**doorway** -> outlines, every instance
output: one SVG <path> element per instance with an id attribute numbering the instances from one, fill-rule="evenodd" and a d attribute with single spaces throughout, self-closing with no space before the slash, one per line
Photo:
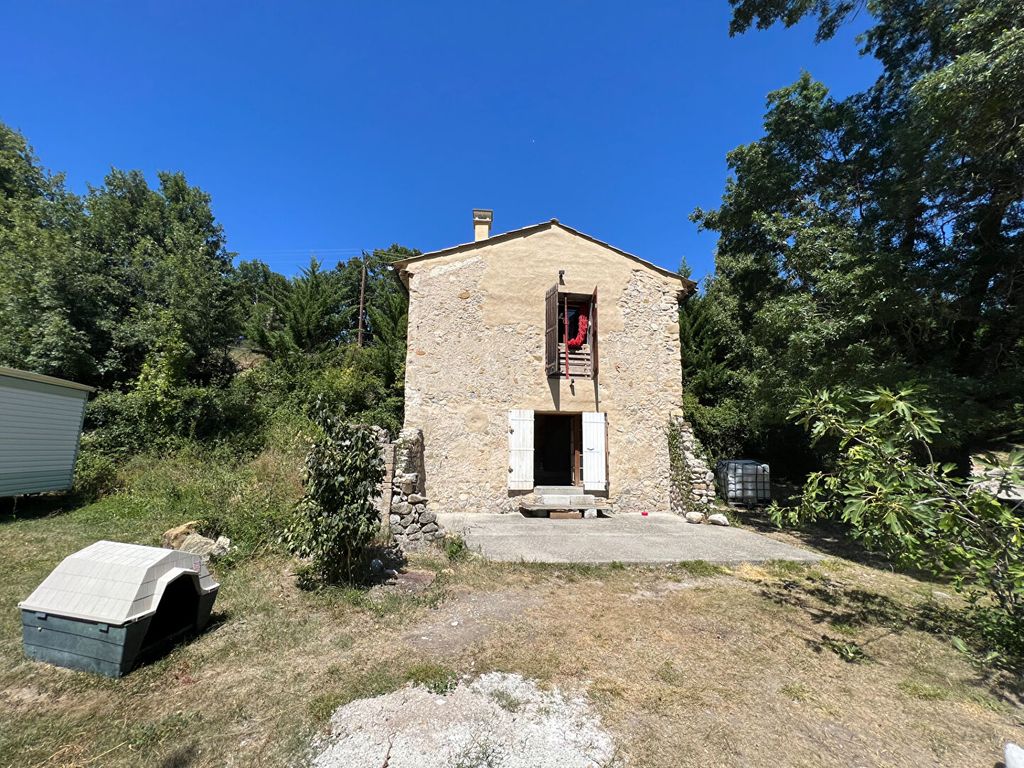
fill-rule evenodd
<path id="1" fill-rule="evenodd" d="M 534 486 L 569 486 L 582 485 L 582 414 L 543 414 L 537 413 L 535 417 L 534 434 Z"/>

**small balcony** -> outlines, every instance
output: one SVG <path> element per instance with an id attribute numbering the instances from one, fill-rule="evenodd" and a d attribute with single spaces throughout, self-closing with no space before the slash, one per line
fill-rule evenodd
<path id="1" fill-rule="evenodd" d="M 587 343 L 579 347 L 568 351 L 568 378 L 592 378 L 594 373 L 591 346 Z M 558 365 L 557 376 L 566 378 L 566 344 L 563 342 L 558 344 Z"/>

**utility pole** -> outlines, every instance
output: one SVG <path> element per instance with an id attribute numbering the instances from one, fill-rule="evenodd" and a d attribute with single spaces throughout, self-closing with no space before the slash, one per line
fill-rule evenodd
<path id="1" fill-rule="evenodd" d="M 363 347 L 365 304 L 366 272 L 366 254 L 364 250 L 362 256 L 360 293 L 358 322 L 357 339 L 357 346 Z"/>

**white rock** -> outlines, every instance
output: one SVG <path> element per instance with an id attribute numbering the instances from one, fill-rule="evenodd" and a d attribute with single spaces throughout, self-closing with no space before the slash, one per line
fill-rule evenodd
<path id="1" fill-rule="evenodd" d="M 1007 742 L 1004 752 L 1005 758 L 1004 757 L 1005 768 L 1024 768 L 1024 749 L 1012 742 Z"/>
<path id="2" fill-rule="evenodd" d="M 205 561 L 211 557 L 218 557 L 227 553 L 230 548 L 230 539 L 223 536 L 218 537 L 216 541 L 196 533 L 189 533 L 177 548 L 182 551 L 201 556 Z"/>
<path id="3" fill-rule="evenodd" d="M 702 512 L 690 511 L 685 514 L 685 518 L 687 522 L 697 524 L 704 522 L 705 516 Z"/>
<path id="4" fill-rule="evenodd" d="M 714 525 L 729 526 L 729 522 L 727 518 L 724 514 L 719 513 L 715 513 L 708 517 L 708 522 Z"/>
<path id="5" fill-rule="evenodd" d="M 491 765 L 506 768 L 587 768 L 611 764 L 617 747 L 588 698 L 554 688 L 542 690 L 533 681 L 505 673 L 488 673 L 470 682 L 465 679 L 445 694 L 435 694 L 420 686 L 407 686 L 378 698 L 353 700 L 332 714 L 329 736 L 315 743 L 314 768 L 347 768 L 388 764 L 395 767 L 448 768 L 454 765 Z"/>
<path id="6" fill-rule="evenodd" d="M 582 516 L 586 519 L 593 519 L 598 516 L 598 512 L 596 508 L 589 509 L 585 509 Z"/>

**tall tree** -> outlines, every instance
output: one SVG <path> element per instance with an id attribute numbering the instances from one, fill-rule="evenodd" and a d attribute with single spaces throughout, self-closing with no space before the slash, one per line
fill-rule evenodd
<path id="1" fill-rule="evenodd" d="M 100 188 L 91 188 L 85 201 L 87 215 L 84 238 L 116 288 L 105 337 L 97 340 L 104 352 L 102 373 L 109 382 L 125 384 L 136 378 L 144 361 L 170 343 L 183 342 L 188 359 L 184 369 L 187 378 L 205 382 L 228 371 L 227 350 L 239 335 L 238 307 L 234 299 L 232 255 L 226 250 L 223 231 L 212 215 L 209 194 L 189 185 L 181 173 L 159 173 L 159 189 L 151 189 L 139 171 L 124 172 L 114 169 Z"/>
<path id="2" fill-rule="evenodd" d="M 733 0 L 732 33 L 817 17 L 819 39 L 827 39 L 855 12 L 865 7 L 875 22 L 861 39 L 863 53 L 879 59 L 883 73 L 869 89 L 838 101 L 808 75 L 768 97 L 764 138 L 734 150 L 727 158 L 732 172 L 720 209 L 694 213 L 699 225 L 720 232 L 715 275 L 707 291 L 721 296 L 734 321 L 742 366 L 753 382 L 746 410 L 758 414 L 747 442 L 762 444 L 772 428 L 781 425 L 803 387 L 923 384 L 949 425 L 946 450 L 1008 436 L 1017 427 L 1012 416 L 1024 390 L 1024 314 L 1021 307 L 1024 270 L 1024 74 L 1024 4 L 1019 0 L 872 0 L 866 4 L 836 0 Z"/>
<path id="3" fill-rule="evenodd" d="M 318 353 L 342 342 L 342 334 L 355 308 L 345 302 L 338 275 L 335 271 L 324 271 L 320 262 L 312 256 L 309 265 L 303 268 L 299 275 L 289 280 L 283 279 L 251 262 L 246 265 L 245 274 L 258 299 L 247 330 L 250 340 L 261 350 L 274 357 L 280 358 L 299 353 Z"/>
<path id="4" fill-rule="evenodd" d="M 82 246 L 79 237 L 84 215 L 79 199 L 65 190 L 62 176 L 47 173 L 21 134 L 0 122 L 0 329 L 0 363 L 89 382 L 97 380 L 100 363 L 90 342 L 107 308 L 107 284 L 90 255 Z"/>
<path id="5" fill-rule="evenodd" d="M 204 383 L 228 371 L 227 349 L 238 334 L 237 305 L 233 298 L 231 254 L 226 251 L 222 230 L 213 217 L 209 195 L 189 185 L 181 174 L 159 173 L 159 187 L 151 190 L 141 173 L 112 170 L 101 187 L 91 189 L 84 200 L 65 190 L 62 177 L 47 173 L 19 133 L 0 123 L 0 328 L 0 363 L 107 387 L 128 388 L 136 381 L 147 359 L 157 358 L 173 347 L 183 376 Z"/>

